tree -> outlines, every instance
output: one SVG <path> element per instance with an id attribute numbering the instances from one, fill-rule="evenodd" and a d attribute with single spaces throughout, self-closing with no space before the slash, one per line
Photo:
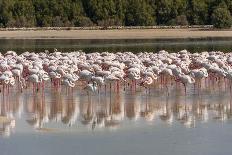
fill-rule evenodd
<path id="1" fill-rule="evenodd" d="M 14 3 L 14 1 L 12 0 L 4 0 L 0 1 L 0 22 L 3 27 L 6 27 L 9 21 L 11 21 L 11 23 L 15 23 L 12 21 L 14 21 L 12 13 L 12 11 L 11 11 L 13 7 Z"/>
<path id="2" fill-rule="evenodd" d="M 213 24 L 217 27 L 221 27 L 224 25 L 229 28 L 232 9 L 232 0 L 61 0 L 0 0 L 0 27 L 31 27 L 36 26 L 40 27 L 51 26 L 89 26 L 98 25 L 106 27 L 109 26 L 115 26 L 122 25 L 133 26 L 162 25 L 196 25 Z"/>
<path id="3" fill-rule="evenodd" d="M 116 14 L 115 3 L 113 0 L 86 0 L 85 5 L 84 5 L 86 9 L 84 10 L 88 10 L 87 13 L 87 14 L 90 18 L 90 19 L 96 23 L 99 21 L 110 19 L 110 18 L 114 18 Z"/>
<path id="4" fill-rule="evenodd" d="M 31 27 L 35 26 L 35 20 L 34 9 L 32 1 L 24 0 L 19 0 L 21 1 L 17 0 L 19 1 L 16 0 L 13 6 L 12 11 L 12 15 L 15 21 L 16 21 L 15 24 L 16 27 Z"/>
<path id="5" fill-rule="evenodd" d="M 179 15 L 181 16 L 177 16 L 176 18 L 170 20 L 167 24 L 167 25 L 176 26 L 180 26 L 178 25 L 183 26 L 189 25 L 187 18 L 185 15 Z"/>
<path id="6" fill-rule="evenodd" d="M 125 24 L 129 26 L 134 26 L 138 25 L 143 26 L 154 25 L 155 21 L 155 17 L 153 13 L 154 12 L 152 7 L 149 5 L 148 4 L 146 0 L 128 0 L 127 7 L 127 9 L 125 19 Z"/>
<path id="7" fill-rule="evenodd" d="M 173 18 L 171 17 L 172 11 L 173 1 L 171 0 L 162 0 L 160 1 L 154 1 L 156 2 L 155 4 L 157 8 L 156 14 L 157 20 L 157 24 L 160 25 L 165 25 Z"/>
<path id="8" fill-rule="evenodd" d="M 33 2 L 34 6 L 36 19 L 37 23 L 36 25 L 39 26 L 50 26 L 52 23 L 52 19 L 50 13 L 49 4 L 48 6 L 48 1 L 44 0 L 34 0 Z M 51 0 L 50 2 L 52 2 Z M 56 7 L 55 5 L 54 7 Z"/>
<path id="9" fill-rule="evenodd" d="M 209 17 L 208 14 L 209 14 L 208 11 L 208 6 L 207 1 L 209 0 L 188 0 L 187 15 L 188 20 L 191 25 L 204 25 L 209 23 L 207 22 Z"/>
<path id="10" fill-rule="evenodd" d="M 212 15 L 212 24 L 217 28 L 231 28 L 232 24 L 232 19 L 231 14 L 227 7 L 223 7 L 219 6 L 219 7 L 215 9 Z"/>
<path id="11" fill-rule="evenodd" d="M 170 7 L 171 7 L 171 11 L 169 15 L 170 20 L 166 22 L 165 25 L 188 25 L 188 21 L 186 16 L 187 2 L 184 0 L 172 0 L 172 3 Z"/>
<path id="12" fill-rule="evenodd" d="M 115 0 L 115 7 L 116 15 L 117 25 L 123 25 L 125 24 L 125 20 L 126 6 L 126 1 L 128 0 Z"/>
<path id="13" fill-rule="evenodd" d="M 74 25 L 76 26 L 83 27 L 87 27 L 94 26 L 94 24 L 91 20 L 90 18 L 86 17 L 82 16 L 84 17 L 80 16 L 82 17 L 76 17 L 73 21 Z"/>

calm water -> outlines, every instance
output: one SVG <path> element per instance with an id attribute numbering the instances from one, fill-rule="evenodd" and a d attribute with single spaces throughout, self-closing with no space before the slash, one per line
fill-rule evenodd
<path id="1" fill-rule="evenodd" d="M 209 38 L 207 39 L 175 39 L 141 40 L 83 40 L 67 39 L 63 40 L 49 39 L 34 39 L 30 40 L 28 39 L 24 40 L 0 39 L 0 51 L 4 52 L 8 50 L 14 50 L 18 52 L 23 52 L 27 51 L 34 52 L 42 52 L 46 49 L 52 52 L 56 48 L 61 51 L 67 52 L 72 51 L 78 50 L 82 50 L 85 52 L 100 52 L 104 51 L 115 52 L 121 52 L 125 51 L 138 52 L 144 51 L 151 52 L 156 52 L 164 49 L 171 52 L 177 52 L 181 50 L 186 49 L 192 52 L 212 51 L 214 50 L 218 51 L 231 52 L 232 46 L 232 38 L 216 39 L 218 38 Z"/>
<path id="2" fill-rule="evenodd" d="M 232 154 L 231 144 L 232 134 L 232 100 L 229 91 L 219 84 L 217 88 L 209 88 L 205 89 L 200 92 L 195 92 L 192 87 L 187 89 L 187 96 L 185 96 L 182 89 L 178 89 L 174 86 L 169 90 L 170 94 L 167 97 L 167 89 L 161 89 L 160 91 L 152 90 L 149 95 L 147 91 L 138 89 L 137 92 L 126 91 L 96 94 L 89 96 L 79 88 L 67 91 L 64 87 L 58 91 L 48 86 L 45 90 L 44 94 L 40 92 L 34 94 L 31 88 L 19 94 L 18 90 L 14 90 L 9 94 L 0 94 L 0 155 L 11 155 L 15 154 L 22 155 L 31 154 L 36 155 L 53 154 L 51 155 L 77 154 L 90 155 L 94 154 L 105 155 L 113 154 L 138 155 L 144 154 L 175 155 L 183 154 L 192 155 L 200 154 L 205 155 Z M 227 52 L 231 51 L 232 47 L 232 40 L 204 39 L 200 40 L 88 40 L 0 40 L 0 48 L 2 52 L 9 50 L 15 50 L 18 52 L 27 51 L 44 51 L 46 48 L 52 51 L 55 47 L 62 51 L 70 51 L 82 49 L 87 52 L 100 51 L 131 51 L 135 52 L 142 51 L 157 51 L 163 49 L 170 51 L 178 51 L 182 49 L 187 49 L 192 52 L 207 50 L 219 50 Z"/>
<path id="3" fill-rule="evenodd" d="M 54 154 L 58 155 L 67 154 L 101 154 L 105 155 L 112 154 L 177 154 L 231 154 L 232 122 L 232 99 L 224 85 L 213 88 L 208 88 L 196 93 L 192 87 L 187 88 L 187 96 L 185 96 L 182 88 L 177 86 L 170 88 L 168 97 L 166 88 L 150 90 L 150 93 L 144 89 L 138 88 L 136 92 L 128 90 L 117 93 L 112 90 L 112 92 L 102 90 L 100 94 L 87 95 L 81 87 L 71 90 L 67 90 L 64 87 L 58 90 L 48 87 L 46 88 L 44 93 L 40 92 L 35 93 L 29 88 L 21 94 L 17 89 L 10 90 L 11 94 L 0 94 L 1 105 L 0 130 L 1 135 L 0 140 L 0 145 L 1 155 L 16 154 L 22 155 L 29 154 L 41 155 L 44 154 Z"/>

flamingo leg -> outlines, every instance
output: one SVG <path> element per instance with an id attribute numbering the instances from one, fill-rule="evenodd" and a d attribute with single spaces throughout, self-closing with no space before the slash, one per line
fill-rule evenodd
<path id="1" fill-rule="evenodd" d="M 136 80 L 134 80 L 134 87 L 136 93 Z"/>
<path id="2" fill-rule="evenodd" d="M 187 93 L 186 87 L 186 84 L 183 83 L 184 87 L 185 97 Z"/>
<path id="3" fill-rule="evenodd" d="M 119 85 L 119 81 L 117 81 L 117 93 L 119 93 L 119 88 L 120 90 Z"/>

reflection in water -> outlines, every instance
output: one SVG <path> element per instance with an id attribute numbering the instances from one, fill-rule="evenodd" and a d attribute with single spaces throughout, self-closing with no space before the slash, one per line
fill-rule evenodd
<path id="1" fill-rule="evenodd" d="M 13 104 L 10 104 L 11 102 L 9 97 L 5 97 L 3 96 L 1 100 L 0 111 L 0 134 L 4 136 L 10 136 L 11 133 L 15 127 L 15 118 L 14 114 L 17 115 L 17 113 L 20 113 L 20 99 L 18 98 L 16 98 L 17 100 L 18 101 Z"/>
<path id="2" fill-rule="evenodd" d="M 171 125 L 174 123 L 178 123 L 188 128 L 195 127 L 201 122 L 203 123 L 214 120 L 221 121 L 223 122 L 230 119 L 232 115 L 231 104 L 232 104 L 230 96 L 222 95 L 217 96 L 208 94 L 200 95 L 194 95 L 189 97 L 180 95 L 172 96 L 160 96 L 148 94 L 141 92 L 131 93 L 125 92 L 105 94 L 93 94 L 89 95 L 77 90 L 67 93 L 61 93 L 64 91 L 57 91 L 47 91 L 43 94 L 39 93 L 36 94 L 29 91 L 21 93 L 13 93 L 5 96 L 1 95 L 0 118 L 0 134 L 6 136 L 10 136 L 17 127 L 17 120 L 21 120 L 26 121 L 30 128 L 37 131 L 53 131 L 50 124 L 56 124 L 62 128 L 69 128 L 78 127 L 82 126 L 85 128 L 92 130 L 99 130 L 108 128 L 113 129 L 118 129 L 124 126 L 129 122 L 148 122 L 149 124 L 153 124 L 159 120 L 167 125 Z"/>

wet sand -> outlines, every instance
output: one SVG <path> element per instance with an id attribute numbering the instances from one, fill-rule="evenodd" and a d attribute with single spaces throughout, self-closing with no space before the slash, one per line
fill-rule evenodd
<path id="1" fill-rule="evenodd" d="M 124 29 L 122 30 L 43 30 L 31 31 L 33 30 L 27 31 L 18 30 L 16 31 L 0 31 L 0 39 L 173 39 L 178 38 L 176 39 L 195 38 L 232 38 L 232 30 L 221 30 L 223 31 L 211 30 L 189 29 Z"/>

